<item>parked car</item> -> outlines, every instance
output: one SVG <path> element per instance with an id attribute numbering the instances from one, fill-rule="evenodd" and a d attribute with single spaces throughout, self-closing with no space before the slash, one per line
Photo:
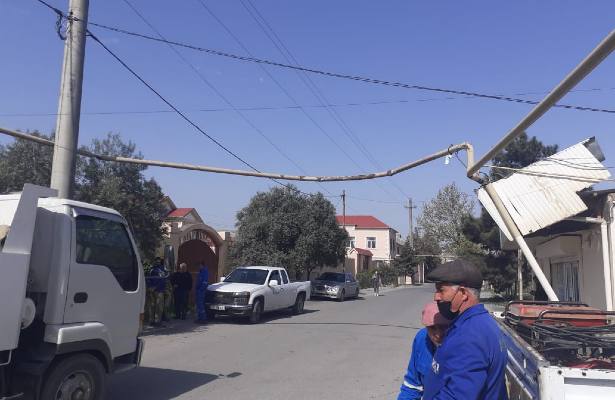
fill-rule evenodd
<path id="1" fill-rule="evenodd" d="M 358 298 L 360 290 L 357 280 L 349 273 L 327 272 L 322 274 L 313 282 L 311 297 L 320 297 L 333 298 L 339 301 L 343 301 L 349 297 Z"/>
<path id="2" fill-rule="evenodd" d="M 287 272 L 284 268 L 280 268 L 264 266 L 246 266 L 236 268 L 227 276 L 222 278 L 222 282 L 214 284 L 208 286 L 206 297 L 206 309 L 208 318 L 214 318 L 217 314 L 248 317 L 253 324 L 259 322 L 263 313 L 276 310 L 291 308 L 294 314 L 303 313 L 305 301 L 310 299 L 310 282 L 290 282 Z"/>

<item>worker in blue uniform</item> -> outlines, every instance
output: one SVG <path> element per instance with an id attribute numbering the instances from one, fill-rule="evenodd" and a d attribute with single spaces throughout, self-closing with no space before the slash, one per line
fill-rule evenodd
<path id="1" fill-rule="evenodd" d="M 410 400 L 421 399 L 423 394 L 423 384 L 424 378 L 431 368 L 433 357 L 437 347 L 441 344 L 450 323 L 450 320 L 444 318 L 439 312 L 436 301 L 426 303 L 423 309 L 421 322 L 426 327 L 418 331 L 413 342 L 410 360 L 407 369 L 397 400 Z"/>
<path id="2" fill-rule="evenodd" d="M 442 315 L 452 321 L 442 345 L 436 350 L 431 368 L 424 381 L 424 399 L 503 400 L 508 400 L 504 376 L 507 359 L 507 354 L 502 334 L 496 322 L 479 302 L 483 276 L 477 266 L 465 260 L 459 259 L 454 261 L 442 264 L 428 274 L 428 280 L 436 283 L 435 300 Z"/>
<path id="3" fill-rule="evenodd" d="M 207 290 L 208 282 L 208 269 L 204 262 L 201 262 L 196 285 L 196 300 L 197 316 L 196 323 L 207 323 L 207 316 L 205 308 L 205 298 Z"/>

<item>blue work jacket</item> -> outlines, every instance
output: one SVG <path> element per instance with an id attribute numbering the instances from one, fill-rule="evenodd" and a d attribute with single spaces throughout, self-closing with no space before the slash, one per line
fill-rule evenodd
<path id="1" fill-rule="evenodd" d="M 196 285 L 196 290 L 204 290 L 207 288 L 208 284 L 208 271 L 207 267 L 203 266 L 202 266 L 198 273 Z"/>
<path id="2" fill-rule="evenodd" d="M 434 354 L 436 347 L 430 339 L 426 328 L 422 328 L 416 335 L 413 342 L 410 359 L 404 379 L 397 400 L 410 400 L 421 399 L 423 392 L 423 383 L 425 375 L 430 371 Z"/>
<path id="3" fill-rule="evenodd" d="M 482 304 L 478 304 L 461 313 L 452 323 L 441 346 L 436 350 L 431 368 L 424 381 L 424 399 L 429 400 L 433 399 L 494 400 L 508 400 L 504 376 L 507 359 L 507 353 L 502 334 L 496 322 L 489 314 Z"/>

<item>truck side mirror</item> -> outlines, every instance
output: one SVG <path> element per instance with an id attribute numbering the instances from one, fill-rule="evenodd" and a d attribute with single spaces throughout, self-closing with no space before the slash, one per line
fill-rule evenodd
<path id="1" fill-rule="evenodd" d="M 270 286 L 278 286 L 279 284 L 278 280 L 270 280 L 269 285 Z"/>

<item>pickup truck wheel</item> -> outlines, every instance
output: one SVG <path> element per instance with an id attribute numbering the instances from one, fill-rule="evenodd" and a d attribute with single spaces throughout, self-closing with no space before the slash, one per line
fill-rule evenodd
<path id="1" fill-rule="evenodd" d="M 340 302 L 343 302 L 345 299 L 345 289 L 342 289 L 342 290 L 337 300 Z"/>
<path id="2" fill-rule="evenodd" d="M 297 297 L 294 305 L 292 310 L 295 315 L 303 313 L 304 309 L 305 297 L 305 295 L 301 293 Z"/>
<path id="3" fill-rule="evenodd" d="M 105 372 L 102 364 L 97 358 L 89 354 L 79 354 L 62 359 L 53 367 L 43 384 L 40 399 L 69 400 L 105 400 Z"/>
<path id="4" fill-rule="evenodd" d="M 359 298 L 360 290 L 358 287 L 355 294 L 355 298 Z"/>
<path id="5" fill-rule="evenodd" d="M 261 318 L 263 310 L 263 304 L 262 300 L 258 299 L 254 303 L 252 311 L 249 318 L 250 323 L 255 324 L 259 322 Z"/>

